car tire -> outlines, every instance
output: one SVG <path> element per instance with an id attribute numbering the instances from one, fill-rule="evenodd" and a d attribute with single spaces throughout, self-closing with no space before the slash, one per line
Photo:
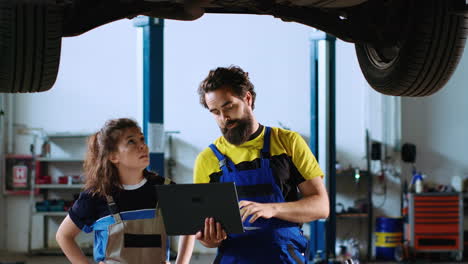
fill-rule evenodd
<path id="1" fill-rule="evenodd" d="M 46 0 L 37 0 L 33 1 L 21 0 L 0 0 L 0 92 L 5 93 L 15 93 L 38 92 L 49 90 L 55 82 L 57 76 L 60 58 L 61 46 L 62 29 L 63 7 L 56 4 L 56 1 Z"/>
<path id="2" fill-rule="evenodd" d="M 404 26 L 407 30 L 406 37 L 401 38 L 395 55 L 384 57 L 371 44 L 356 44 L 355 47 L 359 63 L 362 71 L 369 84 L 377 91 L 384 94 L 396 96 L 425 96 L 433 94 L 445 85 L 454 71 L 463 53 L 467 32 L 468 16 L 455 13 L 453 5 L 456 1 L 436 0 L 428 0 L 421 2 L 413 0 L 408 10 L 408 18 L 400 18 L 409 20 Z"/>

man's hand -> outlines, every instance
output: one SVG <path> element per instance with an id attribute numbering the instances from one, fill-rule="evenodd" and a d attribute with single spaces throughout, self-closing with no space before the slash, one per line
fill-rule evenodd
<path id="1" fill-rule="evenodd" d="M 218 247 L 223 240 L 227 238 L 227 235 L 223 228 L 222 228 L 220 223 L 215 223 L 214 219 L 212 218 L 206 218 L 205 221 L 204 230 L 202 231 L 197 232 L 195 236 L 201 243 L 207 247 L 213 248 L 214 247 Z"/>
<path id="2" fill-rule="evenodd" d="M 243 223 L 251 214 L 252 218 L 248 221 L 251 223 L 255 222 L 257 219 L 261 217 L 267 219 L 271 218 L 275 216 L 276 210 L 275 204 L 271 203 L 258 203 L 244 200 L 239 202 L 240 211 Z"/>

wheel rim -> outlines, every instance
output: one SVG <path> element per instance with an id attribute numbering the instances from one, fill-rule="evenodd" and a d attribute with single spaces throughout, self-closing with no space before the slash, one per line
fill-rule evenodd
<path id="1" fill-rule="evenodd" d="M 382 48 L 378 49 L 372 46 L 373 45 L 366 44 L 364 47 L 367 56 L 370 62 L 377 68 L 383 70 L 387 69 L 393 66 L 398 59 L 399 57 L 400 52 L 400 48 L 398 46 L 394 46 L 386 48 Z"/>

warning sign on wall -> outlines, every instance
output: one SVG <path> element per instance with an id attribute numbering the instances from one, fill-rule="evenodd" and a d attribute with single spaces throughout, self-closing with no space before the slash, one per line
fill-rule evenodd
<path id="1" fill-rule="evenodd" d="M 28 167 L 24 165 L 16 165 L 14 166 L 13 167 L 13 187 L 26 187 L 27 185 L 27 179 L 28 171 Z"/>

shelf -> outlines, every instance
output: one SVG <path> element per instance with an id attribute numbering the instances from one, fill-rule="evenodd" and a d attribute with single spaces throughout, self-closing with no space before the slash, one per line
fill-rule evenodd
<path id="1" fill-rule="evenodd" d="M 84 159 L 82 158 L 46 158 L 43 157 L 36 159 L 41 162 L 84 162 Z"/>
<path id="2" fill-rule="evenodd" d="M 366 213 L 345 213 L 343 214 L 336 214 L 336 217 L 339 218 L 367 218 L 368 214 Z"/>
<path id="3" fill-rule="evenodd" d="M 34 158 L 30 155 L 22 154 L 5 154 L 5 159 L 32 159 Z"/>
<path id="4" fill-rule="evenodd" d="M 68 212 L 66 211 L 47 211 L 43 212 L 35 212 L 34 215 L 51 216 L 67 216 L 68 214 Z"/>
<path id="5" fill-rule="evenodd" d="M 70 185 L 66 184 L 36 184 L 35 187 L 41 189 L 82 189 L 84 186 L 84 184 L 74 184 Z"/>
<path id="6" fill-rule="evenodd" d="M 4 194 L 7 195 L 30 195 L 31 190 L 4 190 Z M 38 195 L 40 190 L 36 189 L 35 188 L 34 195 Z"/>
<path id="7" fill-rule="evenodd" d="M 50 138 L 78 138 L 87 137 L 91 135 L 91 133 L 73 133 L 62 132 L 58 133 L 53 133 L 47 134 L 47 137 Z"/>

